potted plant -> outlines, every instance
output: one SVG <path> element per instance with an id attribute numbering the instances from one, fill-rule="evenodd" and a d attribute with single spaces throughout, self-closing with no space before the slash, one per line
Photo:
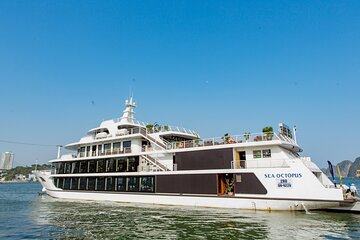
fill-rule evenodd
<path id="1" fill-rule="evenodd" d="M 224 134 L 224 136 L 222 138 L 224 142 L 224 143 L 228 143 L 230 139 L 230 135 L 228 133 Z"/>
<path id="2" fill-rule="evenodd" d="M 233 196 L 234 195 L 233 191 L 234 187 L 234 180 L 229 181 L 231 180 L 228 178 L 224 181 L 226 181 L 226 192 L 229 196 Z"/>
<path id="3" fill-rule="evenodd" d="M 250 134 L 252 133 L 248 132 L 245 132 L 244 135 L 245 141 L 248 142 L 250 138 Z"/>
<path id="4" fill-rule="evenodd" d="M 154 125 L 152 124 L 148 124 L 147 123 L 146 128 L 149 133 L 152 133 L 153 131 Z"/>
<path id="5" fill-rule="evenodd" d="M 263 133 L 266 137 L 267 140 L 272 140 L 273 135 L 274 133 L 273 134 L 273 130 L 272 126 L 267 126 L 265 127 L 264 127 L 262 131 L 263 131 Z"/>

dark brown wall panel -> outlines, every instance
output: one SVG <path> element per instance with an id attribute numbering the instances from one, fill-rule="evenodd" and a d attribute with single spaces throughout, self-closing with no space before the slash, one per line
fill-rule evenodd
<path id="1" fill-rule="evenodd" d="M 267 194 L 267 190 L 256 176 L 255 174 L 251 173 L 243 173 L 239 174 L 235 174 L 234 176 L 235 184 L 235 192 L 237 193 L 250 194 Z M 238 180 L 242 180 L 239 183 Z"/>
<path id="2" fill-rule="evenodd" d="M 182 194 L 180 193 L 189 194 L 217 194 L 216 183 L 216 174 L 194 174 L 190 175 L 170 175 L 156 176 L 156 193 L 177 193 Z"/>
<path id="3" fill-rule="evenodd" d="M 231 169 L 231 162 L 233 159 L 233 151 L 232 147 L 227 149 L 222 149 L 206 150 L 198 151 L 184 152 L 180 152 L 176 153 L 175 157 L 175 161 L 178 170 L 190 170 L 213 169 Z"/>

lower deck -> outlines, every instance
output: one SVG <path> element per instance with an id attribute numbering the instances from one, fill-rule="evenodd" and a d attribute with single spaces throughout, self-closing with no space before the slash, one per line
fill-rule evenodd
<path id="1" fill-rule="evenodd" d="M 184 194 L 199 194 L 222 195 L 233 196 L 235 193 L 240 194 L 250 194 L 263 195 L 267 194 L 267 190 L 259 180 L 254 173 L 226 173 L 216 174 L 211 173 L 207 174 L 191 174 L 136 176 L 115 176 L 79 177 L 54 177 L 53 182 L 54 186 L 59 189 L 71 191 L 96 191 L 137 193 L 135 192 L 152 193 L 168 193 L 181 195 Z"/>

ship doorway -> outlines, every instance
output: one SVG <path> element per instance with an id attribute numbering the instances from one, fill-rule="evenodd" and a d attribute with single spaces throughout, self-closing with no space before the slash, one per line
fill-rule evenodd
<path id="1" fill-rule="evenodd" d="M 240 151 L 239 154 L 240 164 L 240 168 L 245 168 L 246 154 L 246 152 L 244 151 Z"/>
<path id="2" fill-rule="evenodd" d="M 234 178 L 233 174 L 218 174 L 217 177 L 217 194 L 220 195 L 226 195 L 233 196 L 234 194 Z"/>

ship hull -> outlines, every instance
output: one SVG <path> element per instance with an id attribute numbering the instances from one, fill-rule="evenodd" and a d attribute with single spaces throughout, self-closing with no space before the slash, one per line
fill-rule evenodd
<path id="1" fill-rule="evenodd" d="M 95 192 L 81 192 L 57 190 L 46 190 L 49 196 L 61 199 L 83 200 L 100 201 L 106 201 L 124 203 L 156 204 L 160 205 L 179 206 L 207 207 L 212 208 L 222 208 L 251 210 L 280 211 L 304 211 L 318 209 L 325 209 L 339 207 L 339 202 L 334 201 L 318 200 L 294 199 L 258 199 L 254 198 L 232 197 L 206 196 L 176 195 L 146 194 L 109 193 Z"/>

